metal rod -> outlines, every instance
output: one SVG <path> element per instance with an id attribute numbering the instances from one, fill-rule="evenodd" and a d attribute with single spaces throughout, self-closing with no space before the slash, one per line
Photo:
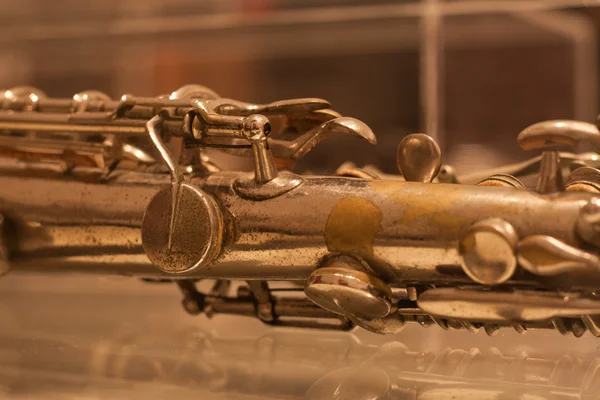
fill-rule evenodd
<path id="1" fill-rule="evenodd" d="M 106 120 L 92 124 L 73 121 L 70 114 L 48 113 L 26 113 L 6 111 L 0 111 L 0 130 L 17 131 L 60 132 L 73 132 L 85 134 L 123 134 L 137 136 L 141 136 L 146 135 L 145 128 L 146 120 L 121 119 L 115 120 Z"/>

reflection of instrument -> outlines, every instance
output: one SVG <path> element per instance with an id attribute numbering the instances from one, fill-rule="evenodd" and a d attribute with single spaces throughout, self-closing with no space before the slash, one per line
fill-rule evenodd
<path id="1" fill-rule="evenodd" d="M 13 360 L 0 356 L 0 386 L 28 388 L 30 382 L 35 381 L 49 391 L 54 387 L 63 388 L 65 381 L 71 386 L 81 382 L 88 386 L 112 387 L 118 385 L 148 383 L 148 392 L 152 392 L 152 384 L 176 387 L 203 398 L 206 392 L 220 393 L 229 397 L 236 393 L 259 396 L 264 399 L 287 398 L 358 400 L 367 399 L 455 399 L 463 398 L 508 399 L 520 398 L 551 399 L 594 399 L 600 386 L 600 359 L 580 356 L 536 357 L 523 352 L 506 355 L 496 348 L 444 349 L 438 352 L 423 352 L 411 350 L 399 342 L 389 342 L 381 346 L 364 344 L 352 335 L 333 333 L 314 335 L 298 332 L 275 330 L 258 337 L 227 339 L 203 332 L 171 332 L 162 340 L 154 335 L 149 337 L 136 328 L 136 332 L 124 331 L 117 337 L 94 342 L 85 346 L 74 346 L 69 339 L 53 338 L 26 339 L 2 335 L 0 341 L 24 355 Z M 9 374 L 10 368 L 21 371 L 18 375 Z"/>
<path id="2" fill-rule="evenodd" d="M 490 334 L 505 325 L 520 331 L 532 328 L 553 328 L 579 336 L 587 330 L 600 337 L 600 301 L 595 290 L 600 286 L 600 174 L 597 154 L 558 153 L 556 145 L 573 149 L 583 141 L 600 150 L 600 133 L 594 125 L 575 121 L 550 121 L 533 125 L 519 134 L 519 143 L 525 150 L 542 149 L 542 156 L 486 174 L 457 177 L 450 166 L 442 166 L 439 146 L 424 134 L 408 135 L 398 146 L 398 163 L 402 178 L 345 164 L 334 176 L 304 176 L 277 170 L 292 165 L 321 141 L 333 135 L 353 135 L 373 143 L 376 137 L 364 123 L 332 111 L 323 99 L 296 99 L 260 105 L 221 98 L 207 88 L 192 85 L 153 99 L 126 95 L 116 102 L 96 91 L 83 92 L 70 99 L 52 99 L 32 87 L 7 90 L 0 98 L 0 153 L 1 269 L 17 271 L 76 272 L 131 275 L 151 281 L 177 282 L 184 294 L 183 307 L 191 313 L 252 315 L 269 324 L 345 329 L 358 325 L 378 333 L 396 332 L 408 321 L 451 329 L 484 330 Z M 201 152 L 206 147 L 239 156 L 253 157 L 254 173 L 222 171 Z M 212 291 L 199 293 L 195 284 L 201 279 L 217 279 Z M 525 188 L 519 178 L 537 173 L 535 191 Z M 232 296 L 231 280 L 247 281 Z M 292 283 L 303 283 L 303 292 Z"/>

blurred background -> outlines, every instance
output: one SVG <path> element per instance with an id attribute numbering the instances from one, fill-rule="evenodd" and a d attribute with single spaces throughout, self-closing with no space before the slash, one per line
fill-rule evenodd
<path id="1" fill-rule="evenodd" d="M 82 90 L 97 89 L 117 98 L 126 92 L 146 97 L 168 93 L 185 84 L 197 83 L 210 87 L 222 96 L 254 102 L 265 102 L 294 97 L 319 97 L 329 100 L 340 113 L 361 119 L 374 129 L 380 142 L 373 148 L 351 137 L 320 146 L 299 164 L 299 168 L 322 173 L 331 171 L 348 159 L 359 165 L 373 164 L 387 172 L 396 172 L 395 148 L 405 134 L 420 131 L 434 135 L 442 147 L 446 162 L 454 165 L 460 174 L 484 167 L 519 160 L 528 156 L 516 146 L 516 134 L 530 124 L 546 119 L 569 118 L 593 120 L 598 112 L 598 44 L 600 9 L 594 0 L 426 0 L 422 1 L 362 0 L 125 0 L 82 1 L 0 0 L 0 87 L 8 88 L 24 84 L 36 86 L 52 97 L 70 97 Z"/>
<path id="2" fill-rule="evenodd" d="M 98 89 L 116 98 L 127 92 L 146 97 L 168 93 L 187 83 L 200 83 L 226 97 L 261 103 L 292 97 L 319 97 L 329 100 L 340 113 L 359 118 L 371 126 L 380 141 L 372 148 L 353 138 L 339 138 L 323 143 L 298 164 L 298 169 L 329 174 L 348 159 L 360 166 L 371 163 L 386 172 L 396 173 L 396 147 L 405 134 L 420 131 L 433 135 L 442 147 L 445 162 L 454 165 L 459 174 L 531 157 L 516 146 L 516 134 L 528 125 L 546 119 L 576 119 L 594 121 L 598 113 L 599 73 L 600 2 L 591 0 L 426 0 L 422 1 L 362 0 L 114 0 L 92 1 L 58 0 L 0 0 L 0 89 L 32 84 L 54 97 L 67 97 L 86 89 Z M 600 342 L 588 333 L 582 338 L 564 337 L 556 332 L 530 332 L 524 336 L 504 330 L 495 337 L 412 326 L 393 337 L 380 337 L 367 332 L 339 333 L 277 330 L 248 319 L 220 317 L 210 321 L 186 315 L 179 307 L 179 293 L 172 285 L 155 286 L 132 280 L 85 277 L 9 276 L 0 280 L 0 398 L 22 399 L 247 398 L 373 399 L 378 398 L 599 399 Z"/>

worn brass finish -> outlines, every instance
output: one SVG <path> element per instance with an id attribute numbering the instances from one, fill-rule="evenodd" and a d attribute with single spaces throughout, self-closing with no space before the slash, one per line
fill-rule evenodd
<path id="1" fill-rule="evenodd" d="M 220 251 L 224 232 L 222 212 L 214 199 L 194 186 L 184 184 L 180 187 L 178 206 L 179 210 L 174 219 L 171 214 L 173 197 L 171 188 L 162 189 L 151 199 L 145 211 L 141 226 L 142 244 L 145 253 L 155 266 L 168 273 L 177 273 L 190 272 L 208 266 Z"/>
<path id="2" fill-rule="evenodd" d="M 439 146 L 425 134 L 408 135 L 398 146 L 398 164 L 403 175 L 388 175 L 374 168 L 345 164 L 332 176 L 299 175 L 276 167 L 290 166 L 322 141 L 344 134 L 375 144 L 375 135 L 365 123 L 331 110 L 329 102 L 319 99 L 294 99 L 259 105 L 223 98 L 201 85 L 187 85 L 168 95 L 150 98 L 125 95 L 116 101 L 97 91 L 85 91 L 67 99 L 51 98 L 35 88 L 21 87 L 0 94 L 0 274 L 26 272 L 116 274 L 177 283 L 185 310 L 194 315 L 231 314 L 253 316 L 268 324 L 344 330 L 358 326 L 377 333 L 396 333 L 408 323 L 491 333 L 508 326 L 520 332 L 536 328 L 553 329 L 578 336 L 587 331 L 600 337 L 600 301 L 595 294 L 600 286 L 600 160 L 597 153 L 558 153 L 554 146 L 567 145 L 572 152 L 580 141 L 600 144 L 597 128 L 578 121 L 549 121 L 524 129 L 517 141 L 525 149 L 544 152 L 525 162 L 460 176 L 450 164 L 443 167 Z M 203 151 L 208 148 L 253 159 L 253 172 L 223 171 Z M 536 189 L 524 187 L 519 178 L 537 174 Z M 197 280 L 215 279 L 213 290 L 198 291 Z M 244 281 L 235 292 L 230 280 Z"/>
<path id="3" fill-rule="evenodd" d="M 397 150 L 397 162 L 399 170 L 407 181 L 424 182 L 431 182 L 437 175 L 440 170 L 442 162 L 442 158 L 441 151 L 438 145 L 430 136 L 423 134 L 411 134 L 404 138 L 400 143 Z"/>
<path id="4" fill-rule="evenodd" d="M 495 186 L 508 187 L 523 188 L 524 186 L 518 179 L 508 174 L 494 174 L 478 183 L 479 186 Z"/>
<path id="5" fill-rule="evenodd" d="M 330 266 L 317 269 L 311 274 L 306 283 L 305 292 L 308 298 L 320 306 L 338 314 L 367 319 L 382 318 L 388 315 L 391 310 L 391 300 L 392 294 L 390 288 L 381 280 L 366 273 L 343 266 Z"/>
<path id="6" fill-rule="evenodd" d="M 564 190 L 562 171 L 560 167 L 560 157 L 558 152 L 548 151 L 542 152 L 539 177 L 536 188 L 536 191 L 540 193 L 552 193 Z"/>
<path id="7" fill-rule="evenodd" d="M 549 276 L 572 272 L 600 271 L 600 259 L 595 255 L 568 245 L 553 237 L 542 235 L 535 235 L 526 238 L 519 242 L 518 247 L 518 257 L 520 265 L 525 269 L 539 276 Z"/>
<path id="8" fill-rule="evenodd" d="M 502 292 L 488 292 L 472 289 L 440 288 L 438 289 L 431 289 L 423 293 L 418 300 L 419 307 L 425 312 L 432 315 L 444 318 L 502 322 L 507 320 L 528 322 L 549 320 L 559 317 L 577 317 L 581 315 L 600 315 L 600 300 L 592 296 L 588 297 L 578 294 L 538 293 L 534 291 Z"/>
<path id="9" fill-rule="evenodd" d="M 600 247 L 600 198 L 592 198 L 582 209 L 576 223 L 576 231 L 578 235 L 582 240 L 595 246 Z"/>
<path id="10" fill-rule="evenodd" d="M 532 125 L 525 129 L 518 135 L 517 142 L 524 150 L 547 149 L 554 149 L 559 146 L 565 146 L 572 150 L 583 142 L 593 145 L 595 150 L 600 150 L 600 132 L 594 124 L 582 121 L 562 120 L 552 120 L 537 123 Z"/>
<path id="11" fill-rule="evenodd" d="M 510 279 L 516 270 L 517 266 L 516 248 L 517 242 L 517 234 L 513 226 L 500 218 L 479 221 L 472 225 L 461 239 L 459 243 L 459 252 L 462 258 L 463 271 L 476 282 L 487 285 L 493 285 L 503 283 Z"/>
<path id="12" fill-rule="evenodd" d="M 584 166 L 576 169 L 572 172 L 565 186 L 565 190 L 570 191 L 587 191 L 593 193 L 600 193 L 600 169 Z"/>

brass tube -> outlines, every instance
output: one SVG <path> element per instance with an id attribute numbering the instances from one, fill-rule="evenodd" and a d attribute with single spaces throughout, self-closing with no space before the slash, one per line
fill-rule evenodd
<path id="1" fill-rule="evenodd" d="M 240 173 L 215 173 L 207 180 L 196 178 L 189 180 L 214 196 L 228 216 L 228 230 L 222 252 L 209 268 L 176 277 L 282 280 L 305 280 L 327 253 L 353 250 L 388 275 L 389 282 L 470 282 L 458 266 L 460 261 L 456 246 L 461 234 L 470 224 L 483 218 L 500 217 L 511 223 L 522 237 L 537 234 L 550 234 L 566 243 L 576 243 L 574 228 L 579 211 L 592 196 L 588 193 L 564 193 L 548 196 L 517 189 L 368 180 L 338 177 L 306 177 L 303 184 L 287 193 L 268 200 L 258 201 L 240 198 L 231 187 Z M 0 169 L 0 210 L 17 223 L 15 246 L 10 262 L 12 270 L 31 270 L 53 272 L 81 272 L 151 277 L 166 275 L 149 262 L 141 246 L 141 221 L 147 204 L 157 191 L 169 185 L 169 175 L 119 171 L 106 178 L 71 177 L 58 174 L 46 178 L 24 177 L 22 167 Z M 45 176 L 38 171 L 30 174 Z"/>
<path id="2" fill-rule="evenodd" d="M 0 111 L 0 130 L 19 131 L 56 132 L 73 132 L 85 134 L 114 134 L 145 135 L 145 121 L 139 120 L 108 120 L 92 124 L 88 124 L 81 122 L 74 122 L 71 118 L 69 114 L 51 113 L 25 113 L 4 111 Z"/>

